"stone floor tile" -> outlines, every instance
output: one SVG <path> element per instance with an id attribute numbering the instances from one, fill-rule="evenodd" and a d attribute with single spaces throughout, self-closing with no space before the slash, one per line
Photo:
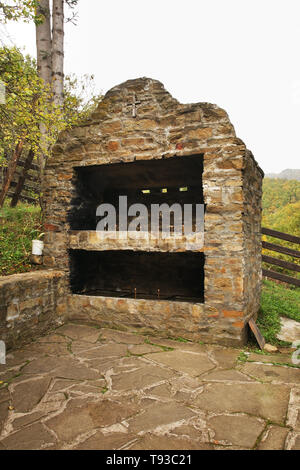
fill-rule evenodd
<path id="1" fill-rule="evenodd" d="M 68 362 L 63 364 L 55 370 L 56 371 L 52 374 L 56 377 L 69 379 L 80 380 L 94 380 L 100 378 L 100 374 L 97 372 L 87 367 L 86 365 L 78 363 L 77 361 L 69 360 Z"/>
<path id="2" fill-rule="evenodd" d="M 166 435 L 156 435 L 148 433 L 141 438 L 127 447 L 128 450 L 211 450 L 212 446 L 207 443 L 203 443 L 191 440 L 181 437 L 177 437 Z"/>
<path id="3" fill-rule="evenodd" d="M 146 365 L 137 369 L 127 372 L 124 371 L 111 377 L 112 381 L 112 391 L 120 391 L 141 390 L 161 381 L 171 378 L 175 374 L 171 371 L 158 366 L 150 365 Z"/>
<path id="4" fill-rule="evenodd" d="M 47 373 L 53 377 L 69 379 L 80 380 L 90 380 L 99 378 L 99 373 L 89 368 L 84 364 L 82 364 L 71 357 L 70 358 L 58 357 L 51 357 L 39 358 L 34 360 L 24 367 L 23 372 L 25 374 L 43 374 Z"/>
<path id="5" fill-rule="evenodd" d="M 284 450 L 285 442 L 289 429 L 283 427 L 270 425 L 262 437 L 257 448 L 259 450 Z"/>
<path id="6" fill-rule="evenodd" d="M 147 395 L 150 395 L 156 397 L 164 398 L 168 398 L 171 399 L 173 395 L 174 397 L 175 392 L 173 391 L 170 383 L 163 383 L 163 384 L 156 386 L 153 387 L 147 390 Z"/>
<path id="7" fill-rule="evenodd" d="M 13 380 L 14 378 L 19 376 L 19 370 L 17 369 L 9 369 L 1 373 L 0 374 L 0 383 L 1 381 L 0 387 L 2 388 L 4 383 L 5 384 L 6 384 Z"/>
<path id="8" fill-rule="evenodd" d="M 67 390 L 74 385 L 79 383 L 80 384 L 81 382 L 77 380 L 59 379 L 53 379 L 52 386 L 51 384 L 50 391 L 53 392 L 58 392 Z"/>
<path id="9" fill-rule="evenodd" d="M 247 447 L 235 446 L 230 446 L 218 445 L 214 445 L 213 448 L 215 450 L 220 450 L 222 451 L 231 450 L 229 451 L 236 450 L 242 451 L 247 450 L 251 450 L 251 449 Z"/>
<path id="10" fill-rule="evenodd" d="M 57 356 L 69 356 L 70 352 L 68 348 L 68 343 L 64 342 L 59 343 L 55 343 L 49 342 L 51 343 L 42 342 L 44 343 L 35 342 L 23 349 L 30 354 L 30 353 L 34 353 L 35 356 L 45 355 L 50 356 L 48 355 Z"/>
<path id="11" fill-rule="evenodd" d="M 177 371 L 186 373 L 194 377 L 199 375 L 209 370 L 214 368 L 215 366 L 211 361 L 206 354 L 175 350 L 144 356 L 157 363 L 165 365 Z"/>
<path id="12" fill-rule="evenodd" d="M 65 360 L 61 358 L 53 357 L 39 357 L 34 359 L 26 365 L 24 367 L 22 370 L 23 374 L 42 374 L 49 373 L 60 367 L 60 366 L 63 360 L 65 364 L 68 364 L 68 359 Z"/>
<path id="13" fill-rule="evenodd" d="M 100 336 L 100 329 L 95 327 L 85 326 L 87 325 L 73 324 L 69 323 L 57 329 L 56 332 L 57 334 L 66 336 L 74 340 L 79 340 L 83 339 L 87 342 L 95 343 L 99 340 Z"/>
<path id="14" fill-rule="evenodd" d="M 155 336 L 147 336 L 147 341 L 148 341 L 152 344 L 169 348 L 176 349 L 181 349 L 179 348 L 183 345 L 181 344 L 189 344 L 187 343 L 182 343 L 182 342 L 170 339 L 157 337 Z"/>
<path id="15" fill-rule="evenodd" d="M 227 370 L 221 369 L 223 370 L 213 370 L 213 371 L 206 374 L 201 377 L 201 380 L 207 382 L 249 382 L 254 381 L 246 375 L 236 370 L 232 369 Z"/>
<path id="16" fill-rule="evenodd" d="M 93 343 L 85 341 L 73 340 L 75 341 L 72 341 L 69 347 L 71 353 L 75 355 L 75 356 L 79 356 L 82 352 L 85 352 L 90 350 L 93 349 L 99 345 L 101 345 L 101 342 Z"/>
<path id="17" fill-rule="evenodd" d="M 179 349 L 181 351 L 185 351 L 197 353 L 204 353 L 204 354 L 208 353 L 209 349 L 209 345 L 190 342 L 182 343 L 179 342 L 179 344 L 177 348 L 175 349 Z"/>
<path id="18" fill-rule="evenodd" d="M 178 422 L 195 416 L 195 413 L 187 407 L 174 402 L 172 403 L 156 403 L 150 406 L 145 410 L 141 413 L 129 420 L 128 421 L 129 426 L 128 428 L 129 432 L 136 433 L 148 431 L 153 430 L 158 427 L 174 424 Z"/>
<path id="19" fill-rule="evenodd" d="M 209 442 L 210 440 L 208 430 L 205 421 L 200 418 L 196 418 L 195 420 L 190 420 L 188 424 L 183 424 L 172 429 L 169 433 L 170 435 L 174 435 L 178 437 L 183 437 L 202 442 Z"/>
<path id="20" fill-rule="evenodd" d="M 258 383 L 232 384 L 212 383 L 205 386 L 205 390 L 194 400 L 194 406 L 206 411 L 217 412 L 241 412 L 264 418 L 279 424 L 284 424 L 288 406 L 290 393 L 290 388 L 284 385 L 262 384 Z"/>
<path id="21" fill-rule="evenodd" d="M 30 350 L 29 348 L 26 352 L 26 354 L 24 349 L 17 349 L 19 350 L 12 351 L 8 351 L 6 357 L 6 363 L 7 364 L 3 365 L 0 364 L 0 373 L 12 368 L 19 368 L 24 365 L 26 361 L 30 359 L 30 357 L 34 357 L 35 355 L 34 353 L 30 354 Z"/>
<path id="22" fill-rule="evenodd" d="M 219 367 L 227 369 L 235 367 L 237 363 L 237 359 L 240 353 L 240 351 L 236 349 L 225 348 L 217 346 L 210 346 L 209 349 L 213 358 L 218 364 Z"/>
<path id="23" fill-rule="evenodd" d="M 253 362 L 266 363 L 272 363 L 289 364 L 293 364 L 292 359 L 292 354 L 279 354 L 281 353 L 275 354 L 259 354 L 251 352 L 248 356 L 248 361 L 250 362 L 255 361 Z"/>
<path id="24" fill-rule="evenodd" d="M 262 364 L 250 363 L 246 363 L 239 369 L 244 373 L 261 380 L 265 382 L 271 382 L 291 384 L 300 384 L 300 369 L 286 366 L 284 367 Z"/>
<path id="25" fill-rule="evenodd" d="M 58 334 L 54 333 L 47 335 L 37 339 L 37 342 L 40 343 L 69 343 L 70 339 L 65 337 L 65 336 Z M 59 329 L 58 330 L 59 332 Z"/>
<path id="26" fill-rule="evenodd" d="M 104 387 L 106 387 L 106 382 L 103 378 L 101 385 L 95 386 L 87 384 L 81 384 L 73 385 L 68 391 L 68 393 L 73 394 L 82 395 L 86 395 L 90 394 L 95 395 L 101 397 L 101 394 L 103 394 Z"/>
<path id="27" fill-rule="evenodd" d="M 69 401 L 66 407 L 61 413 L 46 421 L 47 427 L 55 432 L 61 442 L 70 442 L 80 435 L 98 428 L 118 423 L 128 418 L 138 412 L 137 406 L 124 399 L 115 401 L 104 399 L 97 401 L 85 398 L 81 399 L 73 399 Z"/>
<path id="28" fill-rule="evenodd" d="M 4 401 L 0 403 L 0 436 L 2 431 L 8 416 L 9 412 L 9 401 Z"/>
<path id="29" fill-rule="evenodd" d="M 143 344 L 145 341 L 145 337 L 137 334 L 134 334 L 117 330 L 103 328 L 100 330 L 101 336 L 101 340 L 106 341 L 112 341 L 117 343 L 132 344 Z"/>
<path id="30" fill-rule="evenodd" d="M 12 434 L 5 438 L 2 442 L 4 446 L 8 449 L 13 450 L 35 450 L 48 447 L 55 443 L 55 438 L 41 423 L 37 423 L 22 429 Z"/>
<path id="31" fill-rule="evenodd" d="M 47 414 L 43 411 L 36 411 L 34 412 L 25 414 L 22 416 L 14 419 L 12 424 L 14 429 L 15 430 L 33 423 L 37 421 L 41 418 Z"/>
<path id="32" fill-rule="evenodd" d="M 74 447 L 74 449 L 79 450 L 115 450 L 119 449 L 129 443 L 135 439 L 135 435 L 131 434 L 116 432 L 114 433 L 104 434 L 100 431 L 97 431 L 96 433 L 84 441 Z"/>
<path id="33" fill-rule="evenodd" d="M 83 351 L 77 355 L 80 356 L 78 357 L 89 359 L 94 359 L 99 357 L 101 358 L 120 357 L 124 357 L 128 353 L 128 349 L 127 345 L 123 344 L 113 343 L 107 343 L 109 344 L 100 345 L 87 351 Z"/>
<path id="34" fill-rule="evenodd" d="M 0 403 L 8 401 L 10 398 L 10 394 L 7 388 L 8 387 L 4 387 L 0 389 Z"/>
<path id="35" fill-rule="evenodd" d="M 214 345 L 183 342 L 103 328 L 99 329 L 87 325 L 67 324 L 23 348 L 8 353 L 6 365 L 0 365 L 0 380 L 7 379 L 9 386 L 0 383 L 0 428 L 4 432 L 0 438 L 0 449 L 72 449 L 147 449 L 151 450 L 184 449 L 275 449 L 300 447 L 300 402 L 299 369 L 271 365 L 265 361 L 288 362 L 289 354 L 285 350 L 283 354 L 263 355 L 250 352 L 246 364 L 237 360 L 242 350 Z M 267 419 L 272 423 L 265 427 Z"/>
<path id="36" fill-rule="evenodd" d="M 144 355 L 150 353 L 155 353 L 163 351 L 161 350 L 163 349 L 158 346 L 156 346 L 144 343 L 145 344 L 133 345 L 129 345 L 128 348 L 130 354 L 137 355 Z"/>
<path id="37" fill-rule="evenodd" d="M 218 441 L 219 444 L 228 445 L 235 445 L 243 447 L 253 448 L 258 438 L 267 424 L 263 420 L 248 416 L 238 416 L 220 415 L 212 417 L 208 421 L 208 427 L 213 431 L 211 436 L 212 442 Z"/>
<path id="38" fill-rule="evenodd" d="M 49 387 L 51 381 L 51 377 L 43 377 L 39 378 L 33 379 L 22 382 L 16 385 L 11 385 L 12 404 L 14 408 L 15 412 L 20 412 L 25 413 L 31 411 L 41 400 L 47 391 Z"/>
<path id="39" fill-rule="evenodd" d="M 294 444 L 292 448 L 292 450 L 300 450 L 300 434 L 296 439 Z"/>

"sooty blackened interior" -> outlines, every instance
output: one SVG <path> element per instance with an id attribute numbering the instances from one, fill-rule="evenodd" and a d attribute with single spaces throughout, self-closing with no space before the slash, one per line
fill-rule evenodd
<path id="1" fill-rule="evenodd" d="M 98 221 L 96 217 L 96 208 L 102 203 L 109 203 L 118 209 L 119 196 L 123 195 L 127 196 L 128 206 L 137 203 L 142 203 L 149 208 L 151 204 L 159 204 L 166 203 L 170 205 L 174 203 L 185 204 L 203 204 L 202 174 L 203 170 L 203 155 L 193 155 L 184 157 L 175 157 L 167 159 L 157 159 L 149 161 L 142 161 L 104 165 L 97 165 L 75 168 L 75 194 L 72 201 L 69 219 L 71 230 L 95 230 Z M 130 222 L 130 216 L 127 221 Z"/>
<path id="2" fill-rule="evenodd" d="M 79 250 L 70 250 L 70 277 L 72 293 L 78 294 L 153 299 L 204 302 L 204 253 L 163 253 L 123 251 L 106 251 L 102 252 Z"/>

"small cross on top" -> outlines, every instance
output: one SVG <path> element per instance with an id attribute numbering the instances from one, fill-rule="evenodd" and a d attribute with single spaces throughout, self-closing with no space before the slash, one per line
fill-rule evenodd
<path id="1" fill-rule="evenodd" d="M 140 104 L 141 102 L 142 101 L 137 101 L 136 98 L 135 92 L 134 94 L 133 92 L 132 103 L 127 104 L 127 106 L 132 106 L 132 117 L 134 117 L 134 119 L 137 115 L 137 109 L 136 105 Z"/>

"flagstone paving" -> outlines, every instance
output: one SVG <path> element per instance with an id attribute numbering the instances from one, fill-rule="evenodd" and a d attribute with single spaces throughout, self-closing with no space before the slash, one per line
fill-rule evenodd
<path id="1" fill-rule="evenodd" d="M 300 449 L 300 369 L 292 366 L 290 354 L 244 354 L 244 350 L 172 340 L 107 329 L 69 323 L 31 344 L 7 354 L 7 365 L 0 365 L 0 449 L 119 449 L 123 450 L 216 449 Z"/>

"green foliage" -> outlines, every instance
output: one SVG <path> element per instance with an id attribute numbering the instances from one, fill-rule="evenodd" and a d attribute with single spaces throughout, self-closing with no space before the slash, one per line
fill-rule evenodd
<path id="1" fill-rule="evenodd" d="M 15 208 L 10 208 L 6 203 L 0 211 L 0 275 L 6 275 L 20 272 L 24 272 L 32 270 L 32 266 L 29 262 L 29 258 L 31 251 L 31 241 L 37 237 L 41 231 L 41 212 L 39 207 L 27 204 L 21 203 Z"/>
<path id="2" fill-rule="evenodd" d="M 278 209 L 282 209 L 283 207 L 300 201 L 300 181 L 268 178 L 265 178 L 263 184 L 263 217 L 268 221 L 271 216 L 271 220 L 274 220 L 274 214 Z"/>
<path id="3" fill-rule="evenodd" d="M 246 362 L 247 362 L 248 356 L 244 351 L 243 352 L 242 350 L 237 358 L 238 361 L 243 363 Z"/>
<path id="4" fill-rule="evenodd" d="M 42 21 L 36 14 L 36 8 L 39 0 L 5 0 L 0 2 L 0 22 L 5 23 L 11 20 L 15 21 L 22 20 L 26 22 L 33 20 L 36 21 Z"/>
<path id="5" fill-rule="evenodd" d="M 83 87 L 90 91 L 93 77 L 85 76 L 81 83 L 78 79 L 67 77 L 64 104 L 63 109 L 53 103 L 51 89 L 37 76 L 36 63 L 29 55 L 24 57 L 21 51 L 15 47 L 11 48 L 3 47 L 0 51 L 0 77 L 6 88 L 6 102 L 0 105 L 0 166 L 6 165 L 14 151 L 18 142 L 25 142 L 27 149 L 31 148 L 34 152 L 36 157 L 42 152 L 46 158 L 50 156 L 52 147 L 55 142 L 60 131 L 64 130 L 76 124 L 86 117 L 99 101 L 100 97 L 92 93 L 90 105 L 86 104 L 82 91 Z M 41 139 L 41 128 L 44 132 Z"/>
<path id="6" fill-rule="evenodd" d="M 284 285 L 275 283 L 268 280 L 264 280 L 261 298 L 261 306 L 258 317 L 257 323 L 263 335 L 268 343 L 275 344 L 280 344 L 282 343 L 275 337 L 280 330 L 280 316 L 287 317 L 300 322 L 300 288 L 290 288 Z"/>
<path id="7" fill-rule="evenodd" d="M 49 135 L 47 144 L 50 146 L 53 141 L 55 133 L 54 130 L 60 120 L 60 115 L 58 111 L 49 105 L 49 98 L 50 90 L 46 88 L 37 75 L 35 62 L 28 56 L 24 57 L 22 53 L 16 48 L 10 48 L 4 47 L 0 49 L 0 77 L 5 86 L 6 92 L 5 103 L 0 105 L 0 130 L 1 152 L 2 156 L 6 155 L 8 159 L 15 149 L 18 142 L 26 142 L 36 153 L 39 151 L 41 138 L 40 125 L 43 124 L 47 130 Z"/>
<path id="8" fill-rule="evenodd" d="M 94 75 L 85 74 L 79 78 L 73 74 L 65 76 L 64 105 L 64 111 L 66 126 L 70 127 L 85 121 L 89 116 L 97 107 L 103 96 L 95 91 Z"/>

